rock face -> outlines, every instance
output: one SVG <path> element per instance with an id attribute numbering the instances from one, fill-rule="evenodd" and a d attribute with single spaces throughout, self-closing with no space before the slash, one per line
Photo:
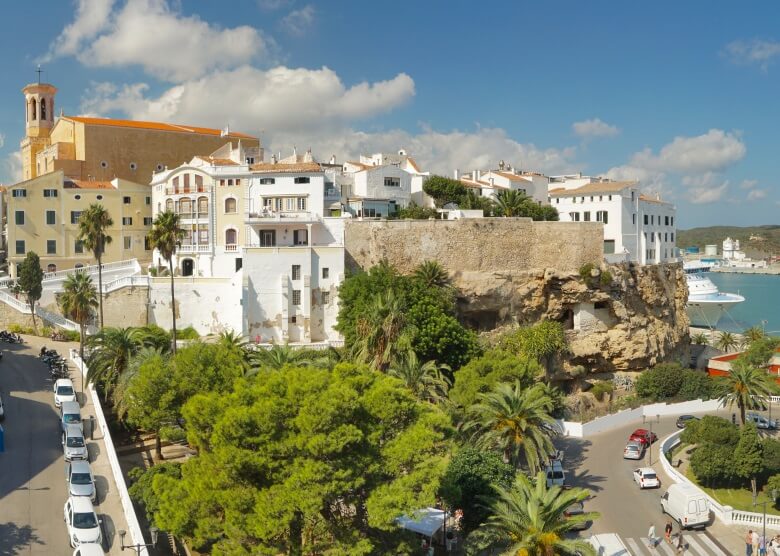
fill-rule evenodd
<path id="1" fill-rule="evenodd" d="M 537 271 L 456 274 L 454 285 L 459 289 L 458 311 L 461 318 L 472 327 L 486 331 L 517 324 L 530 324 L 543 319 L 556 320 L 564 324 L 571 351 L 566 357 L 565 368 L 582 365 L 591 372 L 641 370 L 662 361 L 688 361 L 688 323 L 685 307 L 688 292 L 680 263 L 640 267 L 625 265 L 607 267 L 606 271 L 613 279 L 601 286 L 601 273 L 587 283 L 578 274 L 557 272 L 553 270 Z"/>

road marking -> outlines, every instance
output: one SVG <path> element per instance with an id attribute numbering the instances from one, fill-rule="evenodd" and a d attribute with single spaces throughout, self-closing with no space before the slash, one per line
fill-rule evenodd
<path id="1" fill-rule="evenodd" d="M 664 541 L 663 541 L 658 545 L 657 550 L 661 552 L 662 552 L 668 556 L 675 556 L 673 549 Z"/>
<path id="2" fill-rule="evenodd" d="M 702 534 L 699 538 L 712 552 L 718 556 L 729 556 L 721 550 L 706 534 Z"/>
<path id="3" fill-rule="evenodd" d="M 643 554 L 636 542 L 631 538 L 625 539 L 631 550 L 633 555 L 639 555 Z M 645 545 L 649 541 L 646 539 L 640 539 Z"/>
<path id="4" fill-rule="evenodd" d="M 695 548 L 695 550 L 703 554 L 707 554 L 706 550 L 696 541 L 696 537 L 692 535 L 688 535 L 683 538 L 685 543 L 688 543 L 688 550 L 685 551 L 689 552 L 691 547 Z"/>

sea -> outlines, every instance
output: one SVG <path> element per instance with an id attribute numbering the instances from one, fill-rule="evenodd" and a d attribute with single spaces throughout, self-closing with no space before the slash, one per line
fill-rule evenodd
<path id="1" fill-rule="evenodd" d="M 745 302 L 738 304 L 723 315 L 717 325 L 717 329 L 733 332 L 741 332 L 752 326 L 762 327 L 767 334 L 780 336 L 780 275 L 750 274 L 715 272 L 710 272 L 706 274 L 721 292 L 736 293 L 745 297 Z"/>

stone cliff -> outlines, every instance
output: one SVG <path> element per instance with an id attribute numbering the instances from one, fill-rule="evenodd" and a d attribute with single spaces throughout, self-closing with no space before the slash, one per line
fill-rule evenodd
<path id="1" fill-rule="evenodd" d="M 458 316 L 470 326 L 487 333 L 518 324 L 529 324 L 545 319 L 561 321 L 566 328 L 571 350 L 564 363 L 565 370 L 581 364 L 591 372 L 601 372 L 643 369 L 662 361 L 687 361 L 688 339 L 688 320 L 685 311 L 687 289 L 681 264 L 652 265 L 643 267 L 625 264 L 606 266 L 602 260 L 603 231 L 600 223 L 533 222 L 528 219 L 491 218 L 453 221 L 393 221 L 349 222 L 344 233 L 348 267 L 367 269 L 384 259 L 403 272 L 410 272 L 424 260 L 436 260 L 449 272 L 458 291 Z M 585 265 L 594 267 L 592 274 L 583 279 L 578 271 Z"/>

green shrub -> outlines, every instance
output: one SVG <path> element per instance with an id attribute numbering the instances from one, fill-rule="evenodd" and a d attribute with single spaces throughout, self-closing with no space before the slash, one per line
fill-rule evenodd
<path id="1" fill-rule="evenodd" d="M 719 445 L 711 443 L 706 443 L 697 448 L 693 453 L 690 460 L 691 468 L 699 483 L 708 486 L 716 486 L 729 483 L 735 479 L 734 468 L 734 447 L 727 445 Z"/>
<path id="2" fill-rule="evenodd" d="M 42 337 L 50 337 L 54 329 L 48 326 L 43 326 L 39 331 L 39 335 Z"/>
<path id="3" fill-rule="evenodd" d="M 8 331 L 12 333 L 30 335 L 34 334 L 34 329 L 30 326 L 26 326 L 20 325 L 16 323 L 11 323 L 8 328 Z"/>
<path id="4" fill-rule="evenodd" d="M 611 396 L 614 390 L 614 387 L 612 383 L 608 381 L 599 381 L 595 383 L 590 391 L 599 401 L 604 401 L 605 394 Z"/>
<path id="5" fill-rule="evenodd" d="M 706 372 L 689 369 L 685 369 L 682 374 L 682 384 L 678 392 L 677 397 L 682 400 L 695 400 L 697 399 L 708 400 L 715 397 L 715 381 Z"/>
<path id="6" fill-rule="evenodd" d="M 60 332 L 64 333 L 66 340 L 70 342 L 76 342 L 80 341 L 80 335 L 79 331 L 69 330 L 63 330 Z"/>
<path id="7" fill-rule="evenodd" d="M 196 340 L 200 338 L 200 336 L 196 330 L 191 326 L 185 328 L 177 331 L 177 340 Z"/>
<path id="8" fill-rule="evenodd" d="M 583 376 L 587 373 L 587 369 L 582 365 L 578 365 L 574 367 L 569 371 L 569 375 L 573 378 L 578 378 Z"/>
<path id="9" fill-rule="evenodd" d="M 726 419 L 710 415 L 706 415 L 699 421 L 694 420 L 688 423 L 681 436 L 681 441 L 688 444 L 695 444 L 699 445 L 711 443 L 727 447 L 732 450 L 735 448 L 739 439 L 739 430 L 737 426 Z"/>
<path id="10" fill-rule="evenodd" d="M 605 270 L 601 272 L 600 279 L 600 284 L 605 287 L 611 285 L 613 281 L 613 277 L 611 273 L 609 271 Z"/>
<path id="11" fill-rule="evenodd" d="M 437 219 L 439 216 L 436 209 L 423 207 L 419 206 L 412 202 L 408 207 L 400 208 L 395 215 L 400 219 L 406 219 L 427 220 L 431 218 Z"/>
<path id="12" fill-rule="evenodd" d="M 771 494 L 774 489 L 775 494 L 780 494 L 780 474 L 773 474 L 767 481 L 765 486 L 763 490 L 767 497 L 771 498 Z M 777 508 L 777 503 L 780 497 L 775 499 L 773 506 Z"/>
<path id="13" fill-rule="evenodd" d="M 682 385 L 683 380 L 681 365 L 674 363 L 663 363 L 641 373 L 636 383 L 636 392 L 638 396 L 654 401 L 660 401 L 674 398 L 678 393 Z"/>
<path id="14" fill-rule="evenodd" d="M 592 272 L 596 266 L 592 263 L 585 263 L 579 270 L 579 275 L 589 286 L 593 278 Z"/>

